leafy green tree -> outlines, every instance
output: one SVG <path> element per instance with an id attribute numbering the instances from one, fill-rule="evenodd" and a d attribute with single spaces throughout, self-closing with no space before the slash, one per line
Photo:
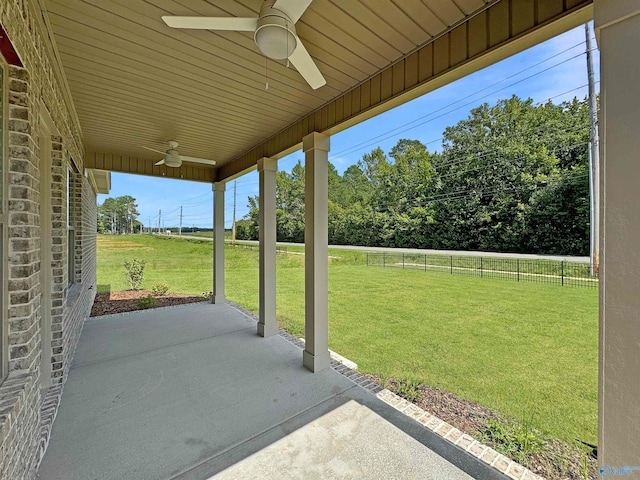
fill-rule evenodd
<path id="1" fill-rule="evenodd" d="M 515 96 L 491 106 L 485 104 L 473 110 L 468 118 L 445 130 L 442 155 L 435 165 L 437 173 L 435 198 L 439 200 L 435 218 L 437 225 L 435 248 L 460 248 L 474 250 L 507 251 L 530 251 L 532 244 L 527 240 L 526 217 L 532 197 L 538 191 L 567 174 L 565 167 L 584 163 L 587 146 L 584 135 L 588 135 L 587 118 L 575 103 L 557 105 L 549 104 L 534 106 L 531 99 L 523 101 Z M 565 128 L 559 118 L 569 117 L 568 123 L 573 130 Z M 585 121 L 581 129 L 574 127 Z M 547 253 L 536 248 L 536 253 Z"/>
<path id="2" fill-rule="evenodd" d="M 256 231 L 255 237 L 252 231 L 253 223 L 250 219 L 245 218 L 237 221 L 236 224 L 236 238 L 239 240 L 251 240 L 258 237 Z"/>
<path id="3" fill-rule="evenodd" d="M 142 225 L 137 219 L 139 215 L 137 208 L 138 206 L 134 197 L 127 195 L 114 198 L 108 197 L 98 208 L 98 231 L 102 233 L 120 234 L 123 233 L 134 233 L 135 230 L 140 231 Z"/>
<path id="4" fill-rule="evenodd" d="M 304 242 L 304 218 L 305 214 L 304 201 L 305 169 L 299 161 L 293 168 L 290 174 L 286 172 L 278 172 L 276 175 L 276 212 L 277 234 L 277 241 Z"/>
<path id="5" fill-rule="evenodd" d="M 104 222 L 104 216 L 100 214 L 99 210 L 98 212 L 97 219 L 97 233 L 102 234 L 106 233 L 107 231 Z"/>
<path id="6" fill-rule="evenodd" d="M 587 173 L 589 121 L 587 100 L 575 100 L 556 105 L 550 102 L 539 106 L 515 96 L 492 105 L 484 104 L 472 110 L 467 118 L 444 130 L 442 151 L 431 152 L 418 140 L 402 139 L 387 154 L 379 148 L 374 149 L 340 175 L 331 163 L 328 171 L 329 193 L 329 239 L 331 243 L 373 246 L 434 248 L 584 255 L 588 249 L 589 198 Z M 291 172 L 277 172 L 277 228 L 279 241 L 304 241 L 304 168 L 299 161 Z M 245 231 L 247 236 L 257 239 L 258 227 L 257 198 L 251 198 Z"/>
<path id="7" fill-rule="evenodd" d="M 350 165 L 344 172 L 342 178 L 342 197 L 337 196 L 336 201 L 339 205 L 346 206 L 356 204 L 365 205 L 369 204 L 373 195 L 373 187 L 370 183 L 359 165 Z"/>
<path id="8" fill-rule="evenodd" d="M 583 166 L 574 168 L 567 174 L 534 193 L 527 209 L 525 230 L 526 246 L 526 251 L 542 251 L 546 253 L 562 255 L 568 252 L 585 255 L 589 253 L 590 215 L 589 191 L 588 182 L 584 182 L 588 174 L 588 167 Z"/>

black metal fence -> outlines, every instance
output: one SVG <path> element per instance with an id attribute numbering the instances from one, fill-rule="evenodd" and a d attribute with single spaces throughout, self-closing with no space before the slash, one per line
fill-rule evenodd
<path id="1" fill-rule="evenodd" d="M 439 272 L 454 275 L 464 275 L 524 282 L 551 284 L 563 286 L 598 288 L 598 268 L 588 264 L 564 261 L 558 261 L 542 259 L 529 259 L 429 254 L 397 253 L 393 252 L 367 253 L 367 266 L 375 266 Z"/>

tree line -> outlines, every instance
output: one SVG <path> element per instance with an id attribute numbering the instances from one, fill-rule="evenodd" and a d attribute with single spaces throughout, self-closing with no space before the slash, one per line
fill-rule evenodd
<path id="1" fill-rule="evenodd" d="M 515 96 L 492 105 L 484 104 L 472 110 L 467 118 L 444 130 L 441 151 L 431 152 L 418 140 L 402 139 L 386 154 L 379 147 L 364 155 L 358 163 L 349 167 L 340 175 L 333 165 L 329 165 L 329 243 L 370 246 L 473 250 L 568 255 L 589 255 L 589 182 L 588 177 L 589 107 L 587 99 L 537 105 L 530 99 L 523 100 Z M 277 172 L 277 241 L 304 242 L 304 166 L 299 162 L 290 172 Z M 237 238 L 242 239 L 258 239 L 258 197 L 250 197 L 249 202 L 250 212 L 237 225 Z"/>
<path id="2" fill-rule="evenodd" d="M 126 195 L 114 198 L 108 197 L 102 204 L 98 205 L 98 210 L 97 227 L 98 233 L 109 234 L 128 234 L 139 233 L 142 228 L 142 224 L 138 219 L 139 213 L 137 209 L 138 206 L 134 197 Z"/>

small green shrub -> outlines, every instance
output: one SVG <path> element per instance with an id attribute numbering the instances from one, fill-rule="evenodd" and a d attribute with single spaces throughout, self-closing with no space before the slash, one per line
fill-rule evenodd
<path id="1" fill-rule="evenodd" d="M 134 258 L 131 260 L 125 261 L 124 264 L 127 274 L 127 278 L 132 290 L 139 290 L 139 288 L 142 283 L 144 276 L 144 272 L 146 261 L 140 259 Z"/>
<path id="2" fill-rule="evenodd" d="M 153 296 L 160 296 L 165 295 L 168 291 L 170 287 L 167 284 L 163 283 L 159 283 L 154 285 L 153 285 L 151 289 L 151 292 Z"/>
<path id="3" fill-rule="evenodd" d="M 139 298 L 134 300 L 135 305 L 140 309 L 147 309 L 156 307 L 158 303 L 158 299 L 153 297 L 154 296 L 147 296 L 145 297 Z"/>
<path id="4" fill-rule="evenodd" d="M 421 396 L 420 383 L 416 381 L 408 379 L 401 379 L 396 382 L 395 389 L 396 387 L 396 393 L 400 396 L 411 402 L 417 399 Z"/>
<path id="5" fill-rule="evenodd" d="M 531 422 L 499 421 L 490 417 L 485 423 L 481 431 L 482 438 L 483 442 L 489 442 L 494 445 L 495 449 L 501 453 L 523 464 L 529 455 L 540 452 L 544 447 L 545 441 L 542 433 L 532 427 Z"/>

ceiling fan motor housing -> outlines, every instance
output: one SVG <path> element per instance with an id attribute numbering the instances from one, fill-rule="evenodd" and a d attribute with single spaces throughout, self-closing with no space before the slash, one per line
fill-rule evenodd
<path id="1" fill-rule="evenodd" d="M 179 154 L 177 150 L 169 149 L 166 153 L 165 160 L 165 164 L 169 167 L 180 167 L 182 163 L 182 161 Z"/>
<path id="2" fill-rule="evenodd" d="M 261 10 L 254 36 L 255 42 L 261 52 L 270 59 L 277 60 L 282 60 L 290 57 L 297 45 L 297 38 L 294 24 L 287 15 L 280 11 L 271 7 L 269 3 L 265 3 Z"/>

